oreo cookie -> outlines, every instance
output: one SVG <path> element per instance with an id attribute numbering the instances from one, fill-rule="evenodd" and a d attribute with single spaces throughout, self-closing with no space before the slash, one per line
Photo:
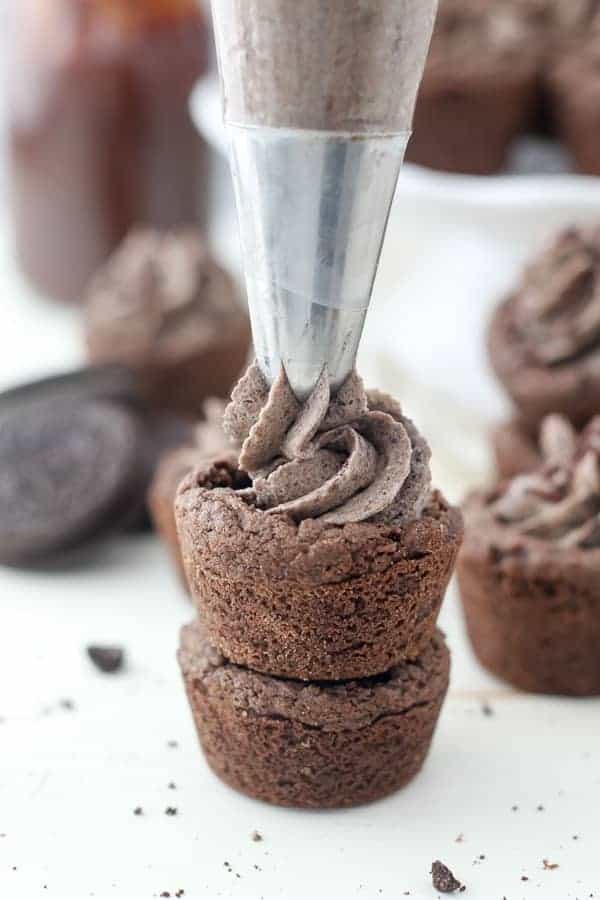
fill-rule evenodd
<path id="1" fill-rule="evenodd" d="M 141 410 L 143 403 L 138 377 L 133 371 L 122 365 L 110 364 L 86 367 L 18 385 L 0 393 L 0 414 L 12 408 L 20 408 L 24 403 L 44 401 L 51 403 L 58 399 L 76 401 L 84 401 L 99 400 L 112 402 Z"/>
<path id="2" fill-rule="evenodd" d="M 144 426 L 138 415 L 125 405 L 95 398 L 99 382 L 93 381 L 90 399 L 74 387 L 77 379 L 70 379 L 50 389 L 48 381 L 41 382 L 39 393 L 32 384 L 0 396 L 0 563 L 11 565 L 32 565 L 55 559 L 57 555 L 73 550 L 124 526 L 143 498 L 147 477 L 140 463 L 144 448 Z"/>

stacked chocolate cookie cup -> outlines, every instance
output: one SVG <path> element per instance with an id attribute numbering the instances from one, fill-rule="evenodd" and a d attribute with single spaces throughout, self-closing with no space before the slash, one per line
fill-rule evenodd
<path id="1" fill-rule="evenodd" d="M 179 485 L 176 516 L 185 570 L 198 613 L 197 621 L 183 630 L 179 658 L 201 745 L 212 770 L 235 789 L 268 802 L 303 807 L 349 806 L 374 800 L 402 787 L 420 770 L 428 751 L 448 684 L 449 652 L 435 624 L 462 536 L 462 517 L 436 492 L 428 491 L 424 504 L 413 515 L 335 524 L 319 515 L 298 519 L 293 512 L 261 508 L 258 496 L 260 477 L 248 478 L 232 452 L 200 466 Z M 426 446 L 418 436 L 413 443 L 413 473 L 429 458 Z"/>
<path id="2" fill-rule="evenodd" d="M 496 375 L 512 401 L 514 411 L 512 419 L 495 427 L 492 443 L 499 474 L 506 477 L 534 469 L 543 462 L 543 453 L 540 444 L 540 427 L 545 416 L 557 413 L 567 418 L 578 431 L 600 412 L 600 369 L 599 360 L 600 338 L 600 227 L 595 225 L 586 227 L 570 227 L 559 232 L 545 248 L 530 261 L 514 290 L 498 306 L 491 321 L 488 336 L 489 359 Z"/>

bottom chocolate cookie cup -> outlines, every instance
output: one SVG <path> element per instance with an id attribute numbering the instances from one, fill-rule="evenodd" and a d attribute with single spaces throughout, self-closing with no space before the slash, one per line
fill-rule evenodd
<path id="1" fill-rule="evenodd" d="M 200 742 L 209 765 L 220 778 L 235 789 L 263 801 L 279 805 L 312 808 L 346 807 L 376 800 L 406 785 L 420 770 L 427 755 L 448 684 L 450 656 L 440 631 L 436 633 L 418 659 L 397 666 L 381 676 L 339 683 L 303 682 L 263 675 L 226 661 L 207 641 L 201 626 L 194 624 L 183 628 L 178 656 Z"/>

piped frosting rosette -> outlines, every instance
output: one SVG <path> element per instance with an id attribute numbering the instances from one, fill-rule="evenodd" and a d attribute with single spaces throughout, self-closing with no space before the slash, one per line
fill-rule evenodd
<path id="1" fill-rule="evenodd" d="M 283 370 L 270 388 L 255 362 L 237 385 L 225 414 L 224 428 L 230 439 L 241 445 L 239 465 L 252 479 L 251 491 L 257 507 L 271 513 L 287 513 L 296 521 L 313 518 L 335 525 L 364 521 L 405 521 L 419 517 L 430 495 L 429 447 L 395 401 L 381 392 L 366 392 L 359 376 L 353 372 L 334 396 L 331 392 L 327 371 L 323 371 L 313 391 L 303 404 L 296 399 Z"/>

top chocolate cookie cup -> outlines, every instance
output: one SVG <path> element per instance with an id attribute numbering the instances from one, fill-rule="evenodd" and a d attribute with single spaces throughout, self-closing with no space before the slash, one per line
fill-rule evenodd
<path id="1" fill-rule="evenodd" d="M 528 265 L 516 290 L 500 304 L 493 317 L 488 334 L 489 355 L 494 370 L 516 405 L 519 418 L 525 427 L 533 428 L 549 413 L 562 413 L 577 427 L 581 427 L 600 410 L 600 229 L 593 227 L 584 229 L 572 227 L 560 232 L 551 244 Z"/>
<path id="2" fill-rule="evenodd" d="M 365 677 L 386 671 L 400 661 L 416 658 L 430 641 L 462 536 L 462 516 L 435 491 L 420 517 L 408 522 L 364 522 L 334 526 L 312 518 L 297 523 L 288 513 L 261 511 L 244 489 L 246 477 L 226 459 L 203 466 L 183 480 L 176 501 L 176 520 L 190 589 L 211 643 L 231 661 L 264 673 L 304 680 L 336 680 Z"/>

